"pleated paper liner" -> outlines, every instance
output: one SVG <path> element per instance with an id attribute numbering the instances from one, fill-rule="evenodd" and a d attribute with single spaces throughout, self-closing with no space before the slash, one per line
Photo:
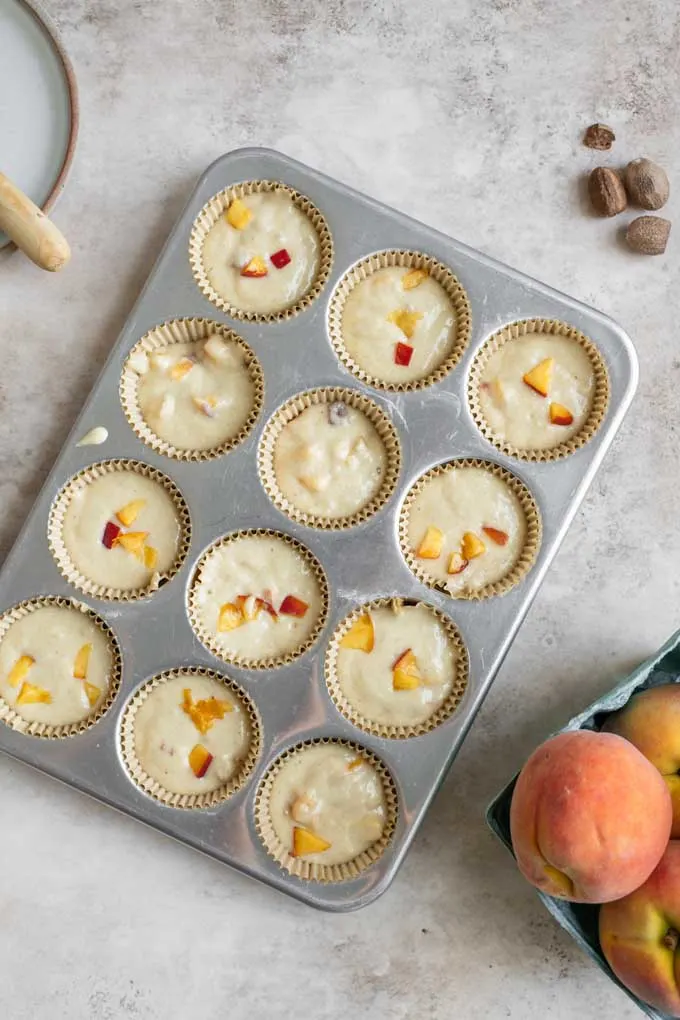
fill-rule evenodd
<path id="1" fill-rule="evenodd" d="M 301 879 L 325 883 L 348 881 L 357 877 L 381 857 L 392 839 L 398 815 L 398 798 L 395 783 L 388 769 L 378 757 L 364 747 L 348 741 L 324 738 L 305 741 L 283 752 L 268 769 L 256 792 L 254 808 L 256 829 L 269 855 L 288 873 Z M 307 748 L 321 744 L 342 746 L 363 759 L 376 769 L 382 783 L 385 806 L 385 824 L 381 835 L 374 843 L 352 860 L 340 864 L 326 865 L 291 856 L 289 847 L 282 844 L 273 827 L 269 811 L 269 802 L 273 783 L 283 764 Z"/>
<path id="2" fill-rule="evenodd" d="M 542 527 L 539 509 L 529 490 L 520 479 L 496 463 L 479 459 L 462 459 L 450 461 L 434 467 L 418 478 L 407 494 L 399 517 L 399 539 L 402 553 L 411 571 L 422 583 L 454 599 L 479 600 L 507 593 L 521 581 L 533 565 L 540 548 L 542 533 Z M 478 589 L 449 592 L 446 583 L 435 578 L 424 569 L 409 544 L 408 526 L 410 510 L 417 495 L 430 480 L 451 470 L 468 467 L 484 469 L 504 482 L 516 496 L 522 508 L 526 524 L 526 536 L 524 545 L 518 559 L 505 576 Z"/>
<path id="3" fill-rule="evenodd" d="M 230 798 L 246 784 L 253 772 L 261 751 L 262 729 L 259 713 L 250 696 L 233 680 L 213 670 L 204 668 L 177 668 L 164 671 L 143 683 L 132 696 L 123 713 L 120 730 L 120 743 L 123 762 L 130 777 L 144 792 L 166 806 L 184 809 L 202 809 L 211 808 Z M 152 692 L 164 683 L 179 677 L 203 677 L 219 682 L 246 710 L 251 730 L 251 743 L 246 755 L 231 778 L 217 789 L 204 793 L 181 794 L 167 791 L 160 782 L 149 775 L 137 757 L 135 737 L 135 717 L 138 710 Z"/>
<path id="4" fill-rule="evenodd" d="M 351 373 L 363 382 L 377 389 L 394 392 L 402 392 L 420 390 L 444 379 L 459 362 L 469 342 L 471 333 L 471 308 L 467 295 L 457 278 L 447 266 L 430 256 L 415 251 L 394 249 L 371 254 L 352 267 L 339 282 L 332 295 L 329 308 L 328 325 L 330 340 L 338 358 Z M 452 348 L 440 365 L 422 378 L 401 383 L 387 382 L 369 373 L 358 364 L 346 349 L 343 338 L 343 318 L 345 303 L 352 289 L 381 268 L 396 267 L 423 269 L 442 287 L 453 305 L 455 314 L 455 338 Z"/>
<path id="5" fill-rule="evenodd" d="M 47 596 L 26 600 L 6 611 L 0 618 L 0 644 L 4 638 L 12 624 L 41 608 L 54 607 L 61 607 L 80 612 L 91 620 L 106 637 L 111 653 L 112 661 L 107 695 L 98 707 L 87 717 L 77 722 L 53 725 L 35 721 L 26 721 L 4 698 L 0 696 L 0 720 L 12 728 L 26 735 L 51 739 L 60 739 L 67 738 L 83 733 L 92 727 L 109 711 L 119 691 L 122 674 L 122 658 L 119 643 L 114 633 L 107 623 L 90 608 L 77 600 L 56 596 Z"/>
<path id="6" fill-rule="evenodd" d="M 574 327 L 557 320 L 533 319 L 517 321 L 500 329 L 488 339 L 477 354 L 472 364 L 468 380 L 468 400 L 473 419 L 484 437 L 502 453 L 515 459 L 533 462 L 554 461 L 568 456 L 589 442 L 597 432 L 605 416 L 609 404 L 610 390 L 608 373 L 601 354 L 590 339 Z M 543 333 L 570 339 L 579 345 L 588 355 L 593 370 L 595 383 L 592 403 L 588 417 L 578 432 L 558 445 L 544 449 L 524 449 L 516 447 L 494 432 L 485 417 L 479 401 L 479 390 L 483 372 L 490 356 L 507 343 L 533 333 Z"/>
<path id="7" fill-rule="evenodd" d="M 288 535 L 269 529 L 248 529 L 232 533 L 212 543 L 203 554 L 197 564 L 189 588 L 187 602 L 189 621 L 198 638 L 211 653 L 224 662 L 241 668 L 256 669 L 272 669 L 287 665 L 300 657 L 313 646 L 325 625 L 329 606 L 329 590 L 327 578 L 319 561 L 304 545 Z M 259 658 L 255 656 L 249 657 L 225 649 L 203 625 L 197 605 L 196 594 L 201 582 L 202 570 L 210 557 L 226 546 L 245 537 L 256 537 L 269 538 L 284 542 L 302 557 L 315 575 L 319 590 L 320 608 L 316 622 L 309 636 L 291 651 Z M 219 612 L 219 606 L 215 606 L 215 613 Z"/>
<path id="8" fill-rule="evenodd" d="M 264 396 L 264 375 L 258 359 L 243 339 L 226 326 L 203 318 L 190 318 L 168 321 L 147 332 L 133 347 L 124 365 L 121 377 L 120 390 L 121 401 L 125 415 L 131 427 L 140 439 L 155 450 L 174 459 L 190 461 L 205 461 L 224 455 L 241 443 L 253 429 L 261 412 Z M 236 344 L 243 354 L 254 388 L 254 401 L 250 412 L 237 433 L 210 449 L 187 449 L 174 446 L 156 434 L 143 417 L 138 400 L 138 389 L 141 376 L 132 367 L 135 355 L 151 353 L 178 344 L 200 342 L 215 334 L 219 335 L 227 342 Z"/>
<path id="9" fill-rule="evenodd" d="M 318 298 L 329 276 L 333 260 L 333 241 L 325 219 L 309 199 L 281 182 L 264 180 L 242 182 L 230 187 L 213 196 L 200 211 L 194 223 L 190 237 L 189 252 L 190 265 L 197 285 L 208 300 L 218 308 L 236 320 L 268 323 L 273 323 L 290 319 L 308 307 Z M 234 306 L 216 291 L 209 279 L 203 264 L 203 246 L 206 235 L 235 199 L 246 199 L 250 194 L 282 192 L 289 196 L 300 211 L 307 217 L 318 234 L 319 242 L 319 262 L 316 275 L 308 291 L 290 306 L 274 313 L 260 313 L 244 310 Z"/>
<path id="10" fill-rule="evenodd" d="M 134 460 L 114 459 L 97 463 L 83 469 L 69 480 L 54 499 L 48 519 L 47 532 L 49 548 L 62 574 L 69 583 L 86 594 L 105 600 L 130 601 L 148 596 L 173 577 L 181 567 L 188 552 L 191 536 L 191 524 L 188 506 L 180 491 L 170 478 L 151 466 Z M 64 518 L 71 499 L 75 493 L 99 477 L 116 472 L 135 472 L 160 484 L 173 501 L 179 525 L 179 539 L 176 557 L 170 569 L 164 572 L 154 572 L 147 586 L 131 589 L 125 589 L 104 586 L 89 579 L 74 564 L 62 536 Z"/>
<path id="11" fill-rule="evenodd" d="M 393 739 L 404 739 L 420 736 L 430 732 L 450 717 L 456 710 L 465 692 L 468 683 L 469 663 L 467 650 L 456 625 L 446 616 L 429 603 L 411 599 L 382 598 L 357 607 L 338 626 L 327 649 L 325 664 L 325 676 L 330 696 L 341 714 L 358 728 L 375 736 Z M 455 656 L 455 675 L 451 690 L 446 698 L 430 717 L 412 725 L 400 724 L 384 724 L 376 721 L 363 714 L 359 708 L 350 701 L 344 691 L 338 674 L 337 661 L 341 640 L 354 623 L 365 614 L 378 609 L 393 609 L 400 606 L 423 606 L 444 627 Z"/>
<path id="12" fill-rule="evenodd" d="M 344 388 L 323 388 L 302 393 L 293 398 L 275 412 L 265 428 L 258 452 L 258 465 L 263 485 L 272 502 L 291 519 L 306 526 L 330 530 L 338 530 L 355 526 L 367 520 L 381 509 L 392 496 L 398 480 L 401 463 L 400 443 L 396 429 L 384 411 L 375 403 L 356 391 Z M 285 427 L 310 406 L 322 404 L 329 404 L 341 402 L 362 412 L 374 426 L 384 446 L 386 457 L 386 469 L 381 488 L 367 503 L 352 514 L 344 517 L 332 518 L 308 513 L 298 508 L 286 498 L 279 487 L 274 466 L 275 449 L 280 436 Z"/>

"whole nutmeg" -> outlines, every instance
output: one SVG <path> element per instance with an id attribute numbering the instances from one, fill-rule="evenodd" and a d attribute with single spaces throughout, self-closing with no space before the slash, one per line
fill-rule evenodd
<path id="1" fill-rule="evenodd" d="M 624 170 L 624 182 L 631 204 L 650 210 L 657 210 L 663 207 L 669 198 L 669 180 L 663 168 L 649 159 L 639 158 L 630 162 Z"/>
<path id="2" fill-rule="evenodd" d="M 598 215 L 610 217 L 622 212 L 627 206 L 626 192 L 620 174 L 611 168 L 597 167 L 590 173 L 588 183 L 588 191 L 593 208 Z"/>
<path id="3" fill-rule="evenodd" d="M 630 248 L 635 252 L 647 255 L 659 255 L 665 252 L 666 247 L 671 228 L 671 221 L 655 216 L 640 216 L 633 220 L 629 225 L 626 231 L 626 240 Z"/>

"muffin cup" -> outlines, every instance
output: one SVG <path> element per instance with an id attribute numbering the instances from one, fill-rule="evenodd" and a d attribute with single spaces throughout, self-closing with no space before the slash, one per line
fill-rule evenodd
<path id="1" fill-rule="evenodd" d="M 107 696 L 101 704 L 92 714 L 77 722 L 53 725 L 35 721 L 30 722 L 23 718 L 4 698 L 0 696 L 0 720 L 15 730 L 29 736 L 53 739 L 68 738 L 84 732 L 92 727 L 109 711 L 119 691 L 122 675 L 122 659 L 120 647 L 115 634 L 108 624 L 90 608 L 77 600 L 56 596 L 47 596 L 27 600 L 11 608 L 0 616 L 0 643 L 12 624 L 41 608 L 54 607 L 62 607 L 79 611 L 89 618 L 104 633 L 112 653 L 112 663 Z"/>
<path id="2" fill-rule="evenodd" d="M 262 482 L 269 497 L 275 505 L 291 519 L 306 526 L 329 530 L 340 530 L 358 525 L 376 514 L 388 501 L 396 488 L 401 464 L 401 451 L 397 431 L 389 418 L 378 405 L 355 390 L 343 388 L 323 388 L 298 394 L 277 410 L 265 427 L 258 451 L 258 466 Z M 307 408 L 318 404 L 330 404 L 340 401 L 362 412 L 374 426 L 383 444 L 386 455 L 386 471 L 380 490 L 362 507 L 350 515 L 339 518 L 330 518 L 308 513 L 299 509 L 286 498 L 279 487 L 274 466 L 275 446 L 284 428 Z"/>
<path id="3" fill-rule="evenodd" d="M 276 668 L 287 665 L 299 658 L 312 647 L 318 638 L 326 622 L 329 605 L 329 590 L 326 575 L 319 561 L 304 545 L 293 538 L 280 532 L 269 529 L 248 529 L 232 533 L 212 543 L 204 552 L 196 565 L 189 586 L 187 598 L 188 617 L 192 628 L 203 645 L 217 658 L 226 663 L 242 668 L 262 670 Z M 260 659 L 229 653 L 216 642 L 213 635 L 203 626 L 196 604 L 196 591 L 200 584 L 201 571 L 206 560 L 217 550 L 244 537 L 255 537 L 272 538 L 285 542 L 303 558 L 313 571 L 318 583 L 321 608 L 313 630 L 305 641 L 292 651 L 276 656 L 270 656 Z"/>
<path id="4" fill-rule="evenodd" d="M 256 423 L 261 411 L 264 398 L 264 375 L 258 359 L 243 339 L 226 326 L 203 318 L 170 320 L 147 332 L 133 347 L 123 367 L 120 384 L 120 396 L 125 415 L 132 429 L 143 442 L 155 450 L 171 458 L 188 461 L 206 461 L 222 456 L 237 446 L 249 435 Z M 201 341 L 216 333 L 226 341 L 236 343 L 243 353 L 255 389 L 253 406 L 248 417 L 237 434 L 212 448 L 198 450 L 177 448 L 160 437 L 152 430 L 142 415 L 138 400 L 139 375 L 131 366 L 131 358 L 138 353 L 147 354 L 173 345 Z"/>
<path id="5" fill-rule="evenodd" d="M 173 577 L 180 569 L 188 552 L 191 536 L 191 522 L 187 504 L 180 491 L 171 479 L 156 469 L 137 461 L 116 459 L 93 464 L 74 475 L 59 492 L 50 510 L 47 527 L 48 545 L 60 571 L 69 583 L 84 593 L 103 600 L 122 601 L 132 601 L 148 596 Z M 100 477 L 117 471 L 134 472 L 158 482 L 166 491 L 173 501 L 180 529 L 178 549 L 174 562 L 168 571 L 153 574 L 149 583 L 144 588 L 122 589 L 100 585 L 84 576 L 73 562 L 62 536 L 64 517 L 74 493 Z"/>
<path id="6" fill-rule="evenodd" d="M 469 299 L 458 279 L 446 265 L 430 256 L 414 251 L 392 249 L 372 254 L 353 266 L 340 280 L 332 295 L 329 308 L 328 323 L 329 336 L 337 357 L 352 374 L 363 382 L 377 389 L 392 392 L 402 392 L 420 390 L 444 379 L 459 362 L 469 342 L 471 334 L 471 311 Z M 451 352 L 439 366 L 423 378 L 401 383 L 389 383 L 368 373 L 350 355 L 344 344 L 342 324 L 345 303 L 353 288 L 379 269 L 394 267 L 424 269 L 441 286 L 453 304 L 456 317 L 456 338 Z"/>
<path id="7" fill-rule="evenodd" d="M 190 265 L 196 282 L 201 291 L 209 301 L 232 318 L 243 321 L 273 323 L 290 319 L 309 307 L 319 296 L 329 276 L 333 260 L 333 247 L 332 238 L 325 219 L 318 209 L 303 195 L 278 181 L 257 180 L 243 182 L 225 189 L 214 196 L 204 205 L 194 222 L 190 238 L 189 251 Z M 319 259 L 316 277 L 307 292 L 293 304 L 280 312 L 264 314 L 240 309 L 232 305 L 216 291 L 209 279 L 203 265 L 203 244 L 207 234 L 234 199 L 244 199 L 251 194 L 282 192 L 288 195 L 300 211 L 308 218 L 318 234 L 320 244 Z"/>
<path id="8" fill-rule="evenodd" d="M 120 726 L 120 746 L 122 759 L 129 776 L 137 786 L 154 799 L 169 807 L 185 809 L 200 809 L 211 808 L 231 797 L 246 784 L 254 769 L 261 751 L 262 730 L 259 712 L 249 695 L 231 679 L 211 669 L 199 668 L 178 668 L 165 671 L 144 682 L 133 695 L 124 710 Z M 217 681 L 236 696 L 247 712 L 251 729 L 251 742 L 248 752 L 239 769 L 227 782 L 217 789 L 204 793 L 185 794 L 168 792 L 159 781 L 148 775 L 136 754 L 134 725 L 136 713 L 152 691 L 168 681 L 181 676 L 190 677 L 203 677 Z"/>
<path id="9" fill-rule="evenodd" d="M 332 637 L 327 650 L 325 661 L 325 677 L 329 693 L 337 709 L 356 727 L 375 736 L 393 739 L 404 739 L 423 735 L 435 729 L 455 712 L 467 688 L 469 669 L 469 660 L 467 650 L 456 625 L 446 616 L 433 606 L 420 600 L 393 598 L 381 598 L 357 607 L 341 622 Z M 395 603 L 403 605 L 423 605 L 443 625 L 456 655 L 455 679 L 449 695 L 429 718 L 409 726 L 404 724 L 381 724 L 365 716 L 349 701 L 342 688 L 337 669 L 337 658 L 342 638 L 356 621 L 366 613 L 377 609 L 394 607 Z"/>
<path id="10" fill-rule="evenodd" d="M 398 813 L 398 797 L 395 783 L 390 772 L 378 757 L 361 745 L 342 740 L 322 738 L 302 742 L 284 751 L 270 766 L 256 791 L 254 807 L 256 829 L 269 855 L 288 873 L 301 879 L 325 883 L 348 881 L 357 877 L 380 858 L 390 843 L 396 824 Z M 291 856 L 288 848 L 282 844 L 273 827 L 269 813 L 269 801 L 273 783 L 283 764 L 305 748 L 321 744 L 342 746 L 363 758 L 375 768 L 381 779 L 384 793 L 386 817 L 382 834 L 374 843 L 352 860 L 341 864 L 325 865 Z"/>
<path id="11" fill-rule="evenodd" d="M 593 342 L 581 332 L 565 323 L 557 320 L 532 319 L 518 321 L 500 329 L 487 340 L 476 355 L 470 370 L 467 387 L 469 404 L 472 416 L 482 435 L 502 453 L 515 459 L 533 462 L 555 461 L 571 454 L 589 442 L 598 430 L 605 416 L 609 402 L 610 390 L 608 373 L 602 357 Z M 568 338 L 581 346 L 588 356 L 594 373 L 595 385 L 591 407 L 588 417 L 578 432 L 555 447 L 544 449 L 520 449 L 495 433 L 485 418 L 479 399 L 479 390 L 482 374 L 490 356 L 508 342 L 533 333 L 543 333 Z"/>
<path id="12" fill-rule="evenodd" d="M 537 505 L 527 486 L 512 473 L 493 462 L 475 459 L 461 459 L 450 461 L 432 468 L 419 477 L 407 493 L 399 518 L 399 541 L 402 553 L 411 571 L 422 583 L 454 599 L 469 600 L 479 600 L 507 593 L 520 582 L 535 562 L 541 544 L 542 528 L 540 513 Z M 414 500 L 425 484 L 433 478 L 453 469 L 468 467 L 481 468 L 503 481 L 517 497 L 525 516 L 527 533 L 524 546 L 518 560 L 504 577 L 473 591 L 450 592 L 444 583 L 434 578 L 425 571 L 409 546 L 408 526 L 410 510 Z"/>

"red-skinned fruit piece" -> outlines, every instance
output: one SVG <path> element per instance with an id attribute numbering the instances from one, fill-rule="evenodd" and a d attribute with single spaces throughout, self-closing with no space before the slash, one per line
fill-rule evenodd
<path id="1" fill-rule="evenodd" d="M 278 269 L 282 269 L 291 262 L 291 256 L 285 248 L 283 248 L 269 256 L 273 265 Z"/>
<path id="2" fill-rule="evenodd" d="M 414 350 L 412 346 L 398 341 L 395 348 L 394 359 L 395 364 L 402 366 L 409 366 Z"/>
<path id="3" fill-rule="evenodd" d="M 102 543 L 107 549 L 111 549 L 115 541 L 121 533 L 121 529 L 118 525 L 111 521 L 108 521 L 105 527 L 102 538 Z"/>
<path id="4" fill-rule="evenodd" d="M 306 613 L 309 607 L 307 603 L 293 595 L 287 595 L 284 599 L 279 609 L 279 613 L 283 615 L 288 615 L 296 617 L 303 617 Z"/>

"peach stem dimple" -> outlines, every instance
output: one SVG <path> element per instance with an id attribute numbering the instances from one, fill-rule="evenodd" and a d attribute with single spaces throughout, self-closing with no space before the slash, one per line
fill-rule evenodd
<path id="1" fill-rule="evenodd" d="M 680 941 L 680 933 L 675 927 L 669 927 L 664 935 L 662 939 L 662 944 L 667 948 L 674 952 L 677 948 Z"/>

